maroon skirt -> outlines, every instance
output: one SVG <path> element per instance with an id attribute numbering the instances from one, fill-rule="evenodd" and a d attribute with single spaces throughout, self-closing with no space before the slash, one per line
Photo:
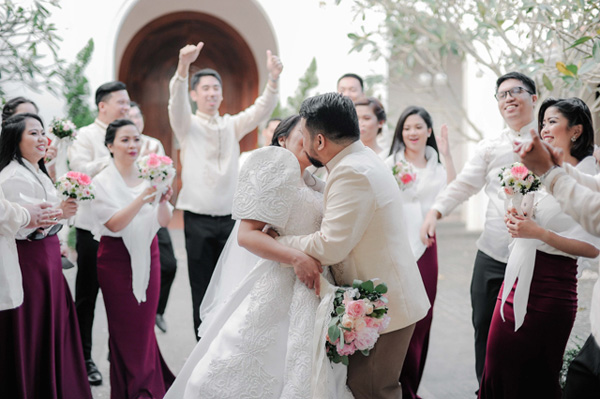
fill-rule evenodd
<path id="1" fill-rule="evenodd" d="M 62 269 L 59 240 L 56 235 L 37 241 L 16 240 L 23 282 L 24 296 L 23 304 L 15 309 L 0 311 L 0 398 L 42 398 L 71 399 L 92 398 L 84 362 L 76 312 L 71 293 L 63 274 Z"/>
<path id="2" fill-rule="evenodd" d="M 403 399 L 412 399 L 419 398 L 417 393 L 423 374 L 425 363 L 427 356 L 430 332 L 433 314 L 433 308 L 437 291 L 438 271 L 437 243 L 434 242 L 432 246 L 428 247 L 417 263 L 425 288 L 431 306 L 425 318 L 417 322 L 407 351 L 400 378 L 400 382 L 402 386 Z"/>
<path id="3" fill-rule="evenodd" d="M 151 243 L 151 264 L 149 284 L 146 291 L 146 301 L 139 304 L 132 292 L 132 273 L 129 253 L 121 238 L 102 236 L 99 244 L 97 266 L 99 283 L 103 293 L 108 322 L 109 332 L 111 399 L 162 398 L 174 380 L 174 376 L 165 363 L 159 349 L 154 330 L 155 319 L 160 289 L 160 258 L 157 237 Z"/>
<path id="4" fill-rule="evenodd" d="M 500 305 L 503 286 L 500 291 L 490 327 L 487 345 L 487 354 L 478 398 L 499 398 L 524 399 L 536 398 L 559 399 L 561 395 L 559 379 L 563 355 L 575 319 L 577 307 L 577 265 L 575 259 L 557 255 L 553 255 L 537 251 L 535 265 L 525 319 L 521 327 L 515 332 L 513 302 L 515 287 L 513 286 L 505 304 L 504 313 L 506 321 L 500 317 Z"/>

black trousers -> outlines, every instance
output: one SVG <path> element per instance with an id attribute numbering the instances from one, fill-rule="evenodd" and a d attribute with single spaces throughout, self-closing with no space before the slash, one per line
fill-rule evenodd
<path id="1" fill-rule="evenodd" d="M 600 398 L 600 348 L 593 335 L 590 335 L 579 353 L 572 362 L 568 370 L 566 384 L 563 393 L 563 399 L 596 399 Z"/>
<path id="2" fill-rule="evenodd" d="M 161 274 L 161 279 L 159 301 L 158 303 L 157 314 L 163 315 L 166 307 L 172 284 L 174 280 L 177 268 L 177 264 L 170 235 L 167 228 L 159 228 L 157 235 L 160 254 Z"/>
<path id="3" fill-rule="evenodd" d="M 84 355 L 85 360 L 91 359 L 92 339 L 92 331 L 96 301 L 99 290 L 99 285 L 97 275 L 97 253 L 99 243 L 93 239 L 93 235 L 90 231 L 76 228 L 76 249 L 78 257 L 77 263 L 78 267 L 75 286 L 75 303 Z"/>
<path id="4" fill-rule="evenodd" d="M 198 341 L 197 330 L 201 323 L 199 312 L 200 305 L 203 299 L 215 268 L 216 264 L 226 242 L 233 228 L 235 222 L 231 219 L 231 215 L 221 216 L 213 216 L 196 214 L 185 210 L 184 215 L 184 231 L 186 243 L 186 248 L 188 260 L 188 270 L 192 296 L 194 329 L 194 335 Z"/>
<path id="5" fill-rule="evenodd" d="M 495 260 L 479 250 L 475 260 L 471 286 L 472 321 L 475 332 L 474 336 L 475 340 L 475 348 L 476 372 L 478 383 L 480 383 L 485 363 L 487 341 L 489 330 L 499 291 L 503 282 L 506 264 Z"/>

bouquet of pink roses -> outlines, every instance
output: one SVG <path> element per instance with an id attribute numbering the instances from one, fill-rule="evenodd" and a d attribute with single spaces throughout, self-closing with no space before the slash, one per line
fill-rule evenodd
<path id="1" fill-rule="evenodd" d="M 334 299 L 334 307 L 326 339 L 326 349 L 328 358 L 333 362 L 348 365 L 348 356 L 359 350 L 363 355 L 368 356 L 369 352 L 374 346 L 379 336 L 389 325 L 390 318 L 387 314 L 387 285 L 382 283 L 375 286 L 372 280 L 364 281 L 354 280 L 352 287 L 346 286 L 337 289 Z"/>
<path id="2" fill-rule="evenodd" d="M 73 198 L 78 201 L 85 200 L 91 200 L 95 198 L 92 185 L 91 184 L 91 178 L 86 174 L 78 172 L 70 171 L 58 179 L 55 183 L 58 192 L 64 199 Z"/>
<path id="3" fill-rule="evenodd" d="M 152 185 L 156 186 L 157 190 L 156 192 L 162 194 L 166 192 L 176 173 L 172 159 L 167 156 L 160 156 L 155 153 L 151 153 L 138 159 L 137 166 L 140 173 L 139 177 L 150 181 Z"/>
<path id="4" fill-rule="evenodd" d="M 65 119 L 54 118 L 50 126 L 50 132 L 55 135 L 59 139 L 66 139 L 70 141 L 74 141 L 76 137 L 76 127 L 72 121 Z"/>
<path id="5" fill-rule="evenodd" d="M 404 160 L 399 160 L 392 168 L 392 172 L 401 190 L 405 190 L 409 188 L 413 185 L 415 181 L 417 176 L 412 165 L 408 162 Z"/>
<path id="6" fill-rule="evenodd" d="M 519 214 L 529 213 L 530 209 L 533 205 L 533 193 L 541 188 L 541 182 L 539 178 L 530 171 L 521 162 L 517 162 L 508 167 L 502 168 L 499 177 L 506 197 L 505 205 L 507 209 L 511 206 L 515 208 Z"/>

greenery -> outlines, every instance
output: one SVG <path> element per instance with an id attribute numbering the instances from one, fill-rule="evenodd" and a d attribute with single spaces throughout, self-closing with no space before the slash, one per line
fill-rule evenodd
<path id="1" fill-rule="evenodd" d="M 396 77 L 404 89 L 419 93 L 427 92 L 434 97 L 443 90 L 455 98 L 448 105 L 453 113 L 458 112 L 479 136 L 471 139 L 478 140 L 483 136 L 462 107 L 463 102 L 448 79 L 444 79 L 450 64 L 455 61 L 463 61 L 468 57 L 474 60 L 481 73 L 486 70 L 498 76 L 512 70 L 520 71 L 535 79 L 542 98 L 551 94 L 558 97 L 577 96 L 586 99 L 593 113 L 600 111 L 600 9 L 600 2 L 595 0 L 345 0 L 352 2 L 359 28 L 348 35 L 353 42 L 353 51 L 367 51 L 374 60 L 383 57 L 389 62 L 391 78 Z M 366 22 L 380 21 L 374 28 Z M 338 5 L 342 0 L 334 0 Z M 429 78 L 419 79 L 421 75 Z"/>
<path id="2" fill-rule="evenodd" d="M 580 344 L 576 344 L 576 346 L 572 348 L 566 350 L 563 357 L 563 364 L 560 372 L 559 379 L 560 384 L 561 388 L 565 387 L 568 370 L 569 367 L 574 358 L 578 355 L 581 350 L 582 346 Z"/>
<path id="3" fill-rule="evenodd" d="M 89 83 L 84 74 L 85 69 L 89 63 L 94 49 L 94 43 L 91 38 L 84 47 L 76 56 L 76 60 L 65 68 L 61 68 L 60 73 L 61 80 L 63 81 L 62 93 L 66 100 L 68 117 L 78 128 L 92 124 L 95 118 L 95 113 L 89 105 L 90 91 Z"/>
<path id="4" fill-rule="evenodd" d="M 284 118 L 293 114 L 297 114 L 304 99 L 311 96 L 311 91 L 318 85 L 317 68 L 316 59 L 313 57 L 309 66 L 302 77 L 299 80 L 298 86 L 293 96 L 287 98 L 287 107 L 282 107 L 279 102 L 272 115 L 274 117 Z"/>
<path id="5" fill-rule="evenodd" d="M 0 98 L 4 99 L 6 93 L 4 89 L 6 82 L 21 82 L 33 90 L 45 89 L 56 94 L 57 82 L 55 78 L 62 62 L 57 55 L 60 38 L 56 33 L 56 28 L 54 24 L 49 22 L 50 13 L 49 8 L 54 7 L 59 7 L 58 0 L 33 0 L 29 6 L 18 5 L 13 0 L 3 0 L 0 4 Z"/>

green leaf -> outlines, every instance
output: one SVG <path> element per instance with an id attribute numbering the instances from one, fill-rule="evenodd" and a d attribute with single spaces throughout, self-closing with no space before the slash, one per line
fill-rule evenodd
<path id="1" fill-rule="evenodd" d="M 544 64 L 545 62 L 544 58 L 539 58 L 541 59 L 538 59 L 534 61 L 535 63 Z"/>
<path id="2" fill-rule="evenodd" d="M 372 293 L 374 290 L 374 284 L 372 280 L 368 280 L 364 282 L 363 282 L 361 286 L 361 288 L 367 292 L 368 293 Z"/>
<path id="3" fill-rule="evenodd" d="M 592 52 L 594 59 L 597 63 L 600 63 L 600 40 L 596 40 L 593 47 Z"/>
<path id="4" fill-rule="evenodd" d="M 336 308 L 336 312 L 339 316 L 340 315 L 344 314 L 345 310 L 346 309 L 342 306 L 340 306 Z"/>
<path id="5" fill-rule="evenodd" d="M 348 356 L 341 356 L 341 363 L 345 365 L 346 366 L 350 365 L 349 364 L 349 361 Z"/>
<path id="6" fill-rule="evenodd" d="M 578 73 L 578 69 L 577 65 L 572 64 L 568 64 L 570 65 L 567 65 L 567 68 L 575 77 Z"/>
<path id="7" fill-rule="evenodd" d="M 328 330 L 328 334 L 331 342 L 335 342 L 340 336 L 340 331 L 337 325 L 332 326 L 330 325 Z"/>
<path id="8" fill-rule="evenodd" d="M 387 293 L 388 289 L 387 285 L 385 283 L 381 283 L 375 287 L 375 292 L 382 294 L 383 294 Z"/>
<path id="9" fill-rule="evenodd" d="M 585 36 L 576 40 L 568 49 L 573 48 L 592 39 L 593 38 L 589 36 Z"/>
<path id="10" fill-rule="evenodd" d="M 578 72 L 580 75 L 590 71 L 594 69 L 597 65 L 597 62 L 593 61 L 595 60 L 590 60 L 582 65 Z"/>
<path id="11" fill-rule="evenodd" d="M 359 351 L 365 356 L 369 356 L 369 352 L 371 351 L 364 349 L 366 350 L 364 350 Z"/>
<path id="12" fill-rule="evenodd" d="M 547 90 L 552 91 L 554 87 L 551 81 L 545 73 L 544 73 L 542 77 L 543 83 Z"/>
<path id="13" fill-rule="evenodd" d="M 355 279 L 353 282 L 352 287 L 355 288 L 359 288 L 363 282 L 362 281 L 362 280 Z"/>
<path id="14" fill-rule="evenodd" d="M 558 71 L 564 75 L 573 77 L 574 75 L 572 71 L 568 69 L 566 65 L 562 62 L 558 61 L 560 62 L 556 62 L 556 67 Z"/>

